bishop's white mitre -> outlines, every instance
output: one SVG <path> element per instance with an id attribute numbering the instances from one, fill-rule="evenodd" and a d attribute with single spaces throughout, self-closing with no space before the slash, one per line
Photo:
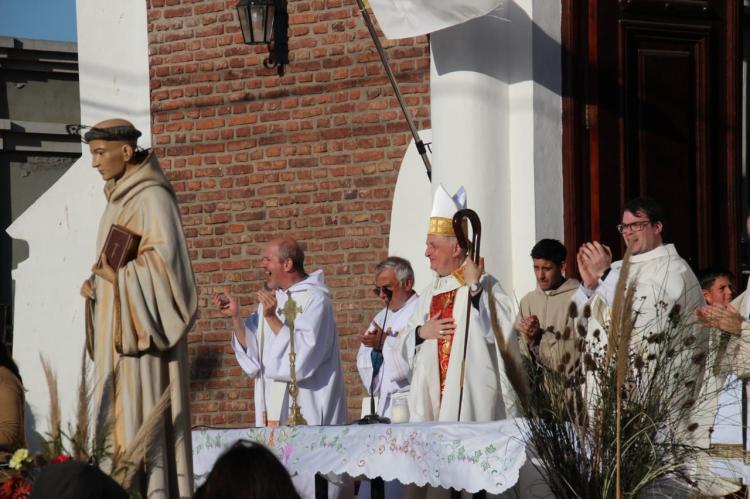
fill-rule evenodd
<path id="1" fill-rule="evenodd" d="M 439 184 L 434 195 L 428 230 L 428 235 L 455 236 L 452 223 L 453 216 L 460 210 L 466 208 L 467 199 L 466 192 L 462 185 L 452 197 L 441 184 Z"/>

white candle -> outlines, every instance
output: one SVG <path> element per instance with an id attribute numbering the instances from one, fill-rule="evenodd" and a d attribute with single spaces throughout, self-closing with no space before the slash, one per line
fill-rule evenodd
<path id="1" fill-rule="evenodd" d="M 403 399 L 394 400 L 391 412 L 391 423 L 403 423 L 408 422 L 410 417 L 407 400 Z"/>

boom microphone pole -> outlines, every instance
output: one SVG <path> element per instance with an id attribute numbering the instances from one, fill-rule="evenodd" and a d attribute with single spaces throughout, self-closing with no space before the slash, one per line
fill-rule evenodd
<path id="1" fill-rule="evenodd" d="M 387 57 L 378 37 L 374 26 L 363 0 L 357 0 L 358 6 L 373 42 L 376 48 L 387 76 L 393 89 L 416 145 L 418 152 L 423 160 L 428 178 L 431 181 L 432 170 L 426 147 L 424 143 L 421 139 L 407 109 L 406 105 L 388 61 Z"/>
<path id="2" fill-rule="evenodd" d="M 368 424 L 383 423 L 388 424 L 391 422 L 389 418 L 379 416 L 376 412 L 374 398 L 374 393 L 375 381 L 383 362 L 382 346 L 380 352 L 374 348 L 371 352 L 371 361 L 373 365 L 373 371 L 369 390 L 370 400 L 370 414 L 357 421 L 360 424 Z M 385 329 L 389 310 L 389 306 L 392 298 L 393 291 L 384 287 L 383 286 L 382 291 L 386 296 L 386 308 L 381 330 L 381 334 L 385 334 Z"/>

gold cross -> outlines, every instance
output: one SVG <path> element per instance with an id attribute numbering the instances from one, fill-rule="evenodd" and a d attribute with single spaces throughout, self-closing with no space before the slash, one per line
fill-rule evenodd
<path id="1" fill-rule="evenodd" d="M 294 324 L 297 316 L 302 310 L 293 299 L 291 291 L 287 290 L 287 301 L 283 307 L 277 312 L 283 315 L 289 328 L 290 340 L 289 360 L 290 364 L 290 382 L 289 393 L 291 397 L 291 403 L 286 424 L 289 426 L 306 425 L 306 422 L 297 403 L 298 388 L 297 384 L 295 363 L 296 359 L 295 342 L 295 328 Z"/>
<path id="2" fill-rule="evenodd" d="M 291 295 L 291 291 L 287 290 L 288 299 L 282 308 L 278 310 L 279 314 L 283 315 L 290 329 L 293 330 L 296 317 L 302 310 L 293 299 Z"/>

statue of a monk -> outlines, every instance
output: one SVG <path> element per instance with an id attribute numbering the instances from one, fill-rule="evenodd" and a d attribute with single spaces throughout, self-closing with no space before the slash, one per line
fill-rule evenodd
<path id="1" fill-rule="evenodd" d="M 87 300 L 87 347 L 95 365 L 96 383 L 94 402 L 98 408 L 113 402 L 114 418 L 111 439 L 115 453 L 129 449 L 140 426 L 154 414 L 153 410 L 165 390 L 170 387 L 170 406 L 163 415 L 151 451 L 142 462 L 134 463 L 139 469 L 135 484 L 142 498 L 192 498 L 192 473 L 187 335 L 194 321 L 197 305 L 197 293 L 174 191 L 160 167 L 156 155 L 137 148 L 137 138 L 142 134 L 130 123 L 120 118 L 99 122 L 83 136 L 90 148 L 93 166 L 105 181 L 104 192 L 108 202 L 99 225 L 97 241 L 97 260 L 92 269 L 93 275 L 82 284 L 81 293 Z M 113 224 L 140 238 L 132 258 L 115 270 L 102 251 Z"/>

